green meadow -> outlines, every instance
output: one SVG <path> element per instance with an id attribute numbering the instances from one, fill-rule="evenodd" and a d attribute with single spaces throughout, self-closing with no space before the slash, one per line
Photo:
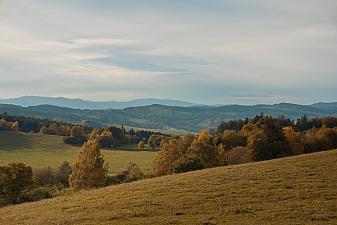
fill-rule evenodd
<path id="1" fill-rule="evenodd" d="M 22 162 L 35 168 L 51 167 L 56 168 L 64 161 L 68 161 L 72 163 L 76 160 L 78 152 L 80 151 L 80 147 L 74 147 L 63 143 L 62 137 L 49 135 L 20 133 L 14 132 L 6 132 L 0 131 L 0 164 L 5 164 L 11 162 Z M 128 145 L 122 146 L 118 149 L 114 150 L 101 150 L 109 167 L 109 174 L 115 174 L 122 171 L 128 166 L 129 162 L 133 162 L 139 165 L 144 172 L 150 172 L 152 168 L 152 164 L 156 153 L 152 151 L 142 150 L 144 151 L 138 150 L 137 145 Z"/>

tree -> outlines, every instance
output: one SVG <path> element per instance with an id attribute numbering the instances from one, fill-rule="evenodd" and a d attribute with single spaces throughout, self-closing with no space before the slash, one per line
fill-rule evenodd
<path id="1" fill-rule="evenodd" d="M 238 132 L 234 131 L 229 131 L 227 130 L 223 132 L 223 137 L 221 141 L 221 142 L 226 150 L 229 150 L 233 148 L 241 146 L 241 147 L 245 147 L 247 144 L 247 138 L 242 134 Z"/>
<path id="2" fill-rule="evenodd" d="M 185 162 L 186 161 L 186 157 L 187 151 L 195 137 L 192 135 L 188 135 L 183 137 L 169 138 L 165 138 L 161 143 L 160 149 L 155 159 L 154 164 L 154 169 L 153 171 L 155 175 L 159 176 L 176 172 L 176 168 L 178 168 L 180 164 Z"/>
<path id="3" fill-rule="evenodd" d="M 141 140 L 138 144 L 138 148 L 140 149 L 144 149 L 145 148 L 145 144 L 143 140 Z"/>
<path id="4" fill-rule="evenodd" d="M 323 127 L 317 131 L 316 136 L 316 140 L 318 141 L 319 145 L 319 150 L 330 150 L 336 148 L 337 148 L 337 134 L 334 130 L 334 129 L 329 128 L 328 129 L 326 125 L 323 125 Z"/>
<path id="5" fill-rule="evenodd" d="M 188 149 L 188 153 L 187 157 L 192 160 L 200 163 L 204 168 L 208 168 L 212 167 L 221 166 L 225 165 L 224 150 L 222 145 L 217 146 L 213 136 L 206 131 L 201 131 L 198 136 L 191 144 L 190 148 Z"/>
<path id="6" fill-rule="evenodd" d="M 56 172 L 56 176 L 58 181 L 59 182 L 65 187 L 69 187 L 69 178 L 72 172 L 72 168 L 69 163 L 68 161 L 64 161 L 57 170 Z"/>
<path id="7" fill-rule="evenodd" d="M 252 149 L 253 157 L 255 161 L 267 160 L 289 155 L 291 153 L 290 148 L 287 142 L 283 133 L 280 125 L 277 120 L 269 116 L 260 115 L 255 118 L 253 123 L 249 123 L 243 127 L 241 133 L 247 137 L 247 146 Z"/>
<path id="8" fill-rule="evenodd" d="M 153 149 L 158 149 L 160 147 L 161 141 L 165 138 L 161 135 L 154 134 L 150 136 L 148 142 L 149 146 Z"/>
<path id="9" fill-rule="evenodd" d="M 127 175 L 125 180 L 123 181 L 125 182 L 129 182 L 139 180 L 144 178 L 144 173 L 143 173 L 138 165 L 134 163 L 129 163 L 127 170 L 125 171 Z"/>
<path id="10" fill-rule="evenodd" d="M 289 126 L 283 128 L 283 132 L 288 142 L 292 152 L 295 155 L 303 154 L 304 152 L 304 143 L 303 141 L 300 133 L 295 132 L 293 128 Z"/>
<path id="11" fill-rule="evenodd" d="M 34 170 L 34 177 L 35 183 L 39 185 L 40 186 L 52 186 L 56 184 L 57 180 L 56 181 L 56 176 L 55 172 L 52 168 L 48 167 L 46 168 L 38 169 Z"/>
<path id="12" fill-rule="evenodd" d="M 75 190 L 84 189 L 88 189 L 105 186 L 107 178 L 107 166 L 101 153 L 98 142 L 91 140 L 85 143 L 77 161 L 73 167 L 72 173 L 69 179 L 70 187 Z"/>
<path id="13" fill-rule="evenodd" d="M 24 193 L 33 183 L 33 173 L 32 168 L 22 163 L 11 163 L 4 166 L 0 166 L 0 204 L 15 203 L 19 203 Z"/>
<path id="14" fill-rule="evenodd" d="M 85 132 L 82 126 L 73 126 L 70 131 L 70 136 L 74 137 L 78 137 L 79 138 L 85 136 Z"/>

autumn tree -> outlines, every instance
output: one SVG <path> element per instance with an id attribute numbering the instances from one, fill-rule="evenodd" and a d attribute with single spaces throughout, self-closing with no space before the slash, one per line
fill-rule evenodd
<path id="1" fill-rule="evenodd" d="M 277 120 L 272 118 L 269 116 L 260 115 L 262 116 L 256 117 L 255 123 L 249 123 L 243 127 L 241 133 L 247 137 L 247 146 L 252 149 L 253 155 L 254 160 L 257 161 L 273 159 L 279 157 L 286 156 L 290 154 L 290 149 L 287 141 Z"/>
<path id="2" fill-rule="evenodd" d="M 290 149 L 291 147 L 292 154 L 296 155 L 303 154 L 304 152 L 304 143 L 300 133 L 293 131 L 295 130 L 291 127 L 289 126 L 283 128 L 283 132 L 289 144 Z"/>
<path id="3" fill-rule="evenodd" d="M 98 142 L 91 140 L 85 143 L 77 161 L 73 167 L 72 173 L 69 179 L 70 187 L 75 190 L 84 189 L 88 189 L 105 186 L 106 182 L 108 169 L 100 150 Z"/>
<path id="4" fill-rule="evenodd" d="M 160 147 L 161 141 L 165 138 L 161 135 L 154 134 L 150 136 L 148 142 L 148 144 L 152 149 L 156 149 Z"/>
<path id="5" fill-rule="evenodd" d="M 143 140 L 141 140 L 138 144 L 138 149 L 144 149 L 145 148 L 145 144 Z"/>
<path id="6" fill-rule="evenodd" d="M 213 136 L 206 131 L 201 131 L 196 139 L 192 142 L 190 147 L 188 150 L 188 158 L 189 158 L 200 163 L 204 168 L 208 168 L 213 167 L 225 165 L 224 150 L 222 145 L 217 146 L 215 140 L 214 142 Z"/>
<path id="7" fill-rule="evenodd" d="M 317 131 L 316 135 L 316 139 L 319 144 L 319 150 L 330 150 L 336 148 L 337 148 L 337 134 L 334 129 L 330 128 L 329 128 L 325 125 L 323 125 L 323 127 Z"/>
<path id="8" fill-rule="evenodd" d="M 58 182 L 59 182 L 65 187 L 69 187 L 69 178 L 72 172 L 72 168 L 68 161 L 64 161 L 59 167 L 56 172 L 56 177 Z"/>
<path id="9" fill-rule="evenodd" d="M 4 166 L 0 166 L 0 204 L 15 203 L 19 203 L 25 192 L 33 183 L 33 173 L 32 168 L 22 163 L 11 163 Z"/>
<path id="10" fill-rule="evenodd" d="M 161 144 L 160 149 L 155 159 L 154 164 L 154 174 L 158 176 L 172 173 L 177 172 L 177 168 L 183 163 L 187 161 L 187 152 L 191 144 L 195 137 L 192 135 L 188 135 L 183 137 L 170 138 L 166 138 L 162 140 Z"/>
<path id="11" fill-rule="evenodd" d="M 229 150 L 239 146 L 244 147 L 247 145 L 247 139 L 244 135 L 239 132 L 226 130 L 226 131 L 223 132 L 223 136 L 221 142 L 226 150 Z"/>

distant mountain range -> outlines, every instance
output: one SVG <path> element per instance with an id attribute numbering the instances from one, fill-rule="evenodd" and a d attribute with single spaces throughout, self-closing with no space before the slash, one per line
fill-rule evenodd
<path id="1" fill-rule="evenodd" d="M 304 115 L 311 117 L 318 116 L 329 116 L 327 115 L 337 116 L 337 102 L 333 103 L 318 103 L 311 105 L 302 105 L 286 103 L 267 105 L 256 105 L 252 106 L 238 105 L 230 105 L 215 107 L 205 107 L 195 106 L 185 107 L 177 106 L 153 105 L 132 107 L 121 109 L 90 110 L 76 109 L 48 105 L 44 105 L 24 107 L 15 105 L 4 104 L 0 104 L 0 113 L 6 112 L 12 115 L 21 115 L 75 123 L 80 123 L 95 127 L 100 127 L 110 125 L 119 125 L 123 124 L 127 126 L 145 128 L 175 130 L 199 131 L 205 129 L 215 128 L 221 121 L 242 118 L 250 118 L 262 113 L 268 114 L 273 116 L 284 115 L 292 119 L 298 118 Z"/>
<path id="2" fill-rule="evenodd" d="M 104 101 L 100 102 L 90 101 L 79 99 L 72 99 L 61 97 L 53 97 L 31 96 L 25 96 L 21 97 L 8 99 L 0 99 L 0 104 L 10 104 L 17 105 L 25 107 L 29 106 L 48 105 L 52 105 L 62 107 L 67 107 L 77 109 L 90 109 L 94 110 L 111 109 L 121 109 L 131 107 L 145 106 L 150 105 L 157 104 L 169 106 L 177 106 L 186 107 L 197 106 L 201 106 L 201 105 L 189 102 L 176 100 L 166 99 L 159 99 L 151 98 L 139 99 L 128 101 Z"/>

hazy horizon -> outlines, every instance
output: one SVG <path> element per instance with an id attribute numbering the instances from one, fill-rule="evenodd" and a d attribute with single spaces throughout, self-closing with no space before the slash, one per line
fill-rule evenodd
<path id="1" fill-rule="evenodd" d="M 337 2 L 332 0 L 298 0 L 294 1 L 260 0 L 222 0 L 170 1 L 146 0 L 133 1 L 99 0 L 62 0 L 58 1 L 46 0 L 30 0 L 24 1 L 0 0 L 0 99 L 22 96 L 62 96 L 68 98 L 77 98 L 94 101 L 121 101 L 146 98 L 173 99 L 203 104 L 270 104 L 284 102 L 303 104 L 311 104 L 317 102 L 333 102 L 337 101 L 337 29 Z"/>
<path id="2" fill-rule="evenodd" d="M 207 106 L 207 105 L 211 106 L 230 105 L 244 105 L 251 106 L 263 104 L 271 104 L 269 105 L 275 104 L 279 104 L 286 103 L 302 105 L 310 105 L 318 103 L 336 103 L 337 101 L 319 101 L 302 104 L 297 102 L 284 102 L 258 103 L 260 102 L 254 103 L 250 103 L 252 104 L 246 103 L 247 104 L 241 103 L 243 104 L 232 102 L 234 103 L 223 103 L 219 102 L 219 103 L 208 104 L 204 102 L 198 102 L 190 101 L 182 99 L 158 98 L 154 97 L 144 98 L 135 98 L 123 100 L 109 99 L 110 98 L 100 100 L 80 98 L 75 98 L 60 96 L 44 96 L 33 95 L 29 96 L 20 96 L 5 98 L 0 98 L 0 100 L 5 100 L 18 99 L 28 97 L 49 98 L 58 99 L 58 98 L 70 100 L 79 100 L 93 102 L 99 103 L 110 102 L 122 103 L 123 102 L 129 102 L 133 101 L 150 99 L 157 100 L 161 100 L 166 101 L 164 100 L 172 101 L 176 101 L 190 103 L 198 105 L 203 105 Z"/>

